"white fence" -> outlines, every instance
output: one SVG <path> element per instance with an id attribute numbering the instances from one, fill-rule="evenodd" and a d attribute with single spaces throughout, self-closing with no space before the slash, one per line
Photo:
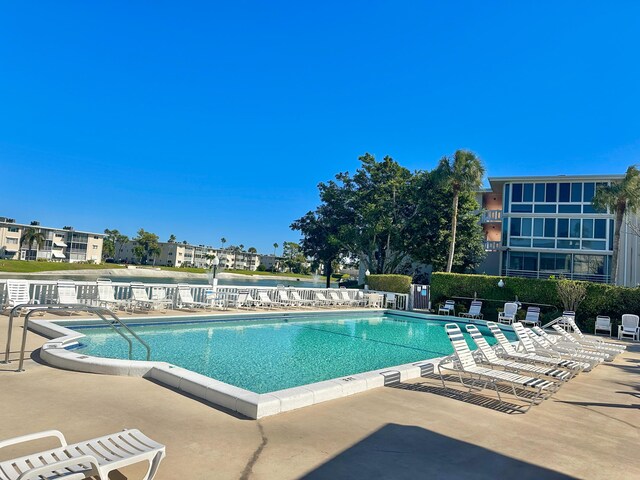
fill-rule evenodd
<path id="1" fill-rule="evenodd" d="M 358 292 L 369 293 L 376 293 L 382 295 L 382 307 L 401 310 L 407 310 L 409 305 L 408 295 L 377 291 L 365 291 L 353 289 L 303 288 L 294 287 L 240 286 L 217 286 L 215 292 L 222 294 L 236 294 L 241 291 L 248 292 L 251 297 L 258 298 L 258 291 L 266 292 L 272 301 L 277 302 L 277 289 L 283 289 L 289 292 L 296 291 L 303 300 L 316 300 L 315 292 L 323 293 L 330 301 L 330 292 L 346 292 L 351 300 L 355 300 Z M 49 280 L 30 280 L 30 292 L 32 300 L 36 300 L 41 304 L 58 304 L 57 282 Z M 98 305 L 97 281 L 75 281 L 78 301 L 89 305 Z M 173 301 L 171 308 L 176 308 L 178 303 L 177 284 L 173 283 L 154 283 L 145 285 L 149 298 L 153 298 L 153 289 L 164 289 L 167 298 Z M 188 284 L 195 302 L 206 302 L 208 293 L 212 291 L 213 286 L 200 284 Z M 125 300 L 131 299 L 131 283 L 123 282 L 112 282 L 116 299 Z M 7 305 L 7 299 L 6 279 L 0 279 L 0 305 Z"/>

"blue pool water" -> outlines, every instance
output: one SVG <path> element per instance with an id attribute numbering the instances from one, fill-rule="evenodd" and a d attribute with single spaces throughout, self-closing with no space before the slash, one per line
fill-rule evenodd
<path id="1" fill-rule="evenodd" d="M 448 355 L 453 352 L 444 329 L 445 322 L 432 317 L 414 318 L 400 315 L 373 313 L 346 314 L 328 314 L 318 317 L 294 316 L 268 320 L 238 320 L 185 323 L 168 325 L 157 324 L 134 326 L 134 331 L 151 346 L 152 360 L 164 361 L 257 393 L 264 393 L 407 363 Z M 120 336 L 106 327 L 73 328 L 87 336 L 82 341 L 81 352 L 95 356 L 127 359 L 128 346 Z M 490 344 L 495 342 L 488 329 L 480 328 Z M 139 347 L 135 352 L 135 359 L 144 359 L 145 351 Z M 468 338 L 471 347 L 474 343 Z"/>

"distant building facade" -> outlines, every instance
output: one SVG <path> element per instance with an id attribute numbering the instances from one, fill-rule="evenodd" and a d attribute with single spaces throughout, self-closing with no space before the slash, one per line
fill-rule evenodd
<path id="1" fill-rule="evenodd" d="M 52 261 L 75 263 L 76 262 L 90 262 L 101 263 L 104 234 L 88 232 L 77 231 L 72 227 L 55 228 L 42 226 L 35 221 L 28 225 L 16 223 L 14 219 L 0 216 L 0 258 L 7 259 L 33 260 L 42 259 Z M 31 228 L 43 234 L 44 242 L 41 247 L 35 242 L 30 246 L 26 243 L 20 243 L 25 230 Z"/>
<path id="2" fill-rule="evenodd" d="M 219 258 L 219 268 L 242 270 L 257 270 L 260 263 L 260 256 L 256 253 L 242 252 L 229 249 L 221 249 L 203 245 L 195 245 L 173 242 L 159 242 L 160 254 L 156 257 L 148 260 L 149 263 L 161 266 L 183 267 L 210 268 L 213 257 Z M 136 245 L 134 241 L 128 241 L 120 250 L 117 262 L 135 263 L 139 261 L 134 252 Z"/>
<path id="3" fill-rule="evenodd" d="M 621 229 L 620 247 L 617 279 L 611 279 L 611 267 L 613 248 L 614 212 L 596 210 L 591 203 L 598 186 L 620 181 L 624 175 L 594 176 L 590 175 L 562 176 L 489 178 L 490 188 L 477 193 L 482 210 L 481 221 L 485 237 L 486 261 L 478 268 L 479 272 L 510 277 L 547 278 L 551 276 L 631 286 L 636 286 L 640 281 L 640 258 L 637 216 L 627 214 Z"/>

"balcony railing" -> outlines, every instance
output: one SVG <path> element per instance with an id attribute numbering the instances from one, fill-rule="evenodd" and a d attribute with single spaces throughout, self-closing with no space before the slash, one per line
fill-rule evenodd
<path id="1" fill-rule="evenodd" d="M 484 249 L 488 252 L 492 252 L 499 251 L 501 246 L 501 242 L 499 241 L 483 241 Z"/>
<path id="2" fill-rule="evenodd" d="M 502 221 L 502 210 L 483 210 L 481 217 L 481 223 L 498 223 Z"/>

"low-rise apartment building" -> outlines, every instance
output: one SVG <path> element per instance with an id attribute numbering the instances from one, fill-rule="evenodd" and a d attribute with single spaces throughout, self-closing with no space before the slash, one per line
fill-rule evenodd
<path id="1" fill-rule="evenodd" d="M 63 262 L 86 262 L 101 263 L 104 234 L 89 232 L 77 231 L 72 227 L 55 228 L 42 226 L 35 221 L 28 225 L 16 223 L 14 219 L 0 216 L 0 258 L 7 259 L 35 260 L 40 259 Z M 30 245 L 26 242 L 21 242 L 24 233 L 29 227 L 40 233 L 45 241 L 40 246 L 36 241 Z"/>
<path id="2" fill-rule="evenodd" d="M 159 242 L 160 252 L 155 258 L 149 259 L 147 263 L 162 266 L 209 268 L 214 257 L 219 259 L 219 268 L 242 270 L 257 270 L 260 263 L 260 256 L 256 253 L 215 248 L 210 246 L 171 242 Z M 136 263 L 139 261 L 134 251 L 136 245 L 135 241 L 129 241 L 122 248 L 116 262 Z"/>
<path id="3" fill-rule="evenodd" d="M 489 177 L 490 188 L 479 193 L 478 198 L 483 209 L 481 219 L 485 237 L 485 248 L 488 257 L 478 271 L 493 275 L 539 278 L 560 277 L 633 286 L 640 284 L 640 257 L 638 233 L 638 216 L 626 214 L 621 230 L 618 278 L 611 279 L 611 267 L 613 248 L 614 212 L 596 210 L 591 203 L 598 186 L 620 181 L 624 175 L 568 175 L 538 177 Z"/>

